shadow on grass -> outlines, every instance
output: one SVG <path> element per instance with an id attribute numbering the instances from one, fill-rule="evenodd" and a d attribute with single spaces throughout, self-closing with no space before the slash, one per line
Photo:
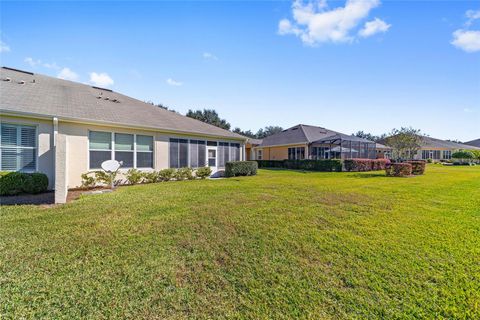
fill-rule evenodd
<path id="1" fill-rule="evenodd" d="M 368 173 L 364 172 L 366 173 L 355 173 L 350 176 L 350 177 L 355 178 L 384 178 L 388 177 L 384 174 L 386 173 Z"/>

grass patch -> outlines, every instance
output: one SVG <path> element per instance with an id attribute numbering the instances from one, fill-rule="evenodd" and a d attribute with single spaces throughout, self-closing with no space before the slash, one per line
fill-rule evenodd
<path id="1" fill-rule="evenodd" d="M 277 170 L 259 170 L 258 176 L 202 181 L 187 181 L 125 187 L 111 194 L 84 196 L 73 203 L 49 209 L 31 206 L 0 207 L 0 318 L 149 318 L 168 319 L 193 318 L 357 318 L 480 318 L 480 167 L 443 167 L 429 164 L 426 175 L 412 178 L 386 178 L 376 173 L 306 173 Z"/>

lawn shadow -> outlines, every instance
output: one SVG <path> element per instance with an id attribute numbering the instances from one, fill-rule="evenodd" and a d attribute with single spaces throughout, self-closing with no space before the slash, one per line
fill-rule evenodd
<path id="1" fill-rule="evenodd" d="M 388 177 L 384 174 L 386 173 L 362 173 L 358 172 L 360 173 L 355 173 L 351 175 L 351 177 L 356 178 L 384 178 Z"/>
<path id="2" fill-rule="evenodd" d="M 54 204 L 55 198 L 55 194 L 53 191 L 51 191 L 38 194 L 23 194 L 11 196 L 0 196 L 0 206 L 9 205 L 49 205 Z"/>

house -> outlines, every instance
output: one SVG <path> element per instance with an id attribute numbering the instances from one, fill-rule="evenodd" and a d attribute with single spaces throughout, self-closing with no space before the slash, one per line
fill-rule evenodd
<path id="1" fill-rule="evenodd" d="M 321 127 L 301 124 L 299 124 L 283 131 L 265 138 L 256 146 L 251 146 L 254 151 L 254 159 L 258 160 L 311 159 L 326 159 L 377 158 L 376 142 L 354 136 L 341 133 Z M 378 155 L 383 157 L 383 153 Z M 387 151 L 388 147 L 384 146 Z"/>
<path id="2" fill-rule="evenodd" d="M 254 152 L 254 148 L 258 146 L 262 143 L 262 139 L 260 139 L 248 138 L 247 142 L 246 143 L 245 150 L 246 160 L 251 160 L 255 159 Z"/>
<path id="3" fill-rule="evenodd" d="M 480 150 L 480 148 L 473 146 L 456 142 L 438 139 L 426 136 L 421 136 L 420 146 L 421 146 L 417 153 L 413 157 L 413 159 L 421 160 L 425 160 L 432 159 L 433 161 L 450 160 L 453 152 L 460 150 Z M 382 143 L 388 144 L 386 140 L 382 140 Z"/>
<path id="4" fill-rule="evenodd" d="M 99 170 L 103 161 L 113 159 L 123 162 L 122 171 L 135 167 L 141 170 L 159 170 L 164 168 L 195 167 L 210 166 L 216 174 L 222 171 L 227 161 L 245 159 L 245 137 L 231 132 L 172 112 L 107 89 L 50 77 L 44 75 L 3 67 L 0 71 L 0 85 L 1 147 L 0 170 L 9 171 L 43 172 L 48 176 L 50 183 L 49 188 L 55 190 L 55 202 L 60 203 L 65 202 L 68 189 L 81 186 L 81 174 L 94 170 Z"/>
<path id="5" fill-rule="evenodd" d="M 479 148 L 480 148 L 480 139 L 475 139 L 477 140 L 467 141 L 469 142 L 464 142 L 464 144 L 472 146 Z"/>

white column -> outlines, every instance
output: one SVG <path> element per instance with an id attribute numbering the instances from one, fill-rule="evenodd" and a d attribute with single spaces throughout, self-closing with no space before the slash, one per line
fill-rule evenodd
<path id="1" fill-rule="evenodd" d="M 67 145 L 67 139 L 66 135 L 62 134 L 57 134 L 55 150 L 55 203 L 65 203 L 66 201 L 68 191 L 67 176 L 67 152 L 68 154 Z"/>

